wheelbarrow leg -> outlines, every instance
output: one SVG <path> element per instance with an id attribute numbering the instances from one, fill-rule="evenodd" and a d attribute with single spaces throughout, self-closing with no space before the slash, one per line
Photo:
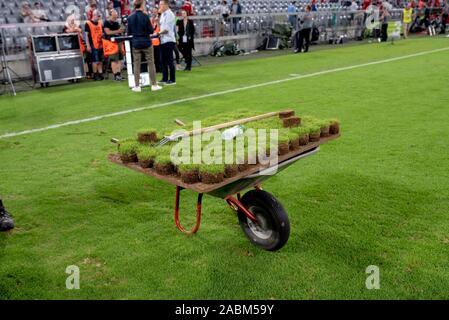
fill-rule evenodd
<path id="1" fill-rule="evenodd" d="M 180 192 L 184 189 L 181 187 L 177 186 L 176 189 L 175 211 L 174 215 L 175 217 L 175 223 L 177 228 L 182 232 L 186 234 L 194 234 L 199 230 L 201 222 L 202 198 L 204 194 L 200 193 L 199 192 L 198 197 L 196 211 L 196 223 L 194 227 L 191 231 L 188 231 L 181 225 L 179 217 L 179 212 Z"/>

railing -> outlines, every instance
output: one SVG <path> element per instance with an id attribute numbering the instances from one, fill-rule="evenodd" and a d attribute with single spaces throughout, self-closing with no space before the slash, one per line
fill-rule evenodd
<path id="1" fill-rule="evenodd" d="M 226 19 L 218 15 L 200 16 L 194 16 L 190 18 L 194 21 L 196 29 L 196 42 L 204 42 L 233 39 L 237 39 L 270 33 L 276 24 L 291 25 L 295 30 L 298 26 L 297 21 L 304 15 L 304 11 L 293 14 L 281 13 L 264 13 L 235 15 Z M 348 9 L 328 9 L 312 12 L 314 24 L 320 31 L 320 41 L 326 41 L 332 37 L 344 35 L 352 39 L 355 35 L 355 31 L 363 29 L 365 11 L 351 11 Z M 5 46 L 6 55 L 13 55 L 22 54 L 26 52 L 28 45 L 28 39 L 30 35 L 39 35 L 55 33 L 61 33 L 64 26 L 64 22 L 46 22 L 48 23 L 18 24 L 8 24 L 0 25 L 1 39 Z M 400 20 L 402 16 L 402 9 L 394 9 L 390 11 L 392 20 Z M 84 26 L 83 21 L 80 26 Z"/>

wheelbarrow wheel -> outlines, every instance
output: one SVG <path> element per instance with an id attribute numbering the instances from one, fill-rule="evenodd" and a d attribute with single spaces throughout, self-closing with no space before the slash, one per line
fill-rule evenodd
<path id="1" fill-rule="evenodd" d="M 244 195 L 240 200 L 244 207 L 254 215 L 257 219 L 257 223 L 252 221 L 240 210 L 238 212 L 239 221 L 243 231 L 253 244 L 269 251 L 275 251 L 280 249 L 287 243 L 290 233 L 290 225 L 287 213 L 280 202 L 274 196 L 267 192 L 262 190 L 251 190 Z"/>

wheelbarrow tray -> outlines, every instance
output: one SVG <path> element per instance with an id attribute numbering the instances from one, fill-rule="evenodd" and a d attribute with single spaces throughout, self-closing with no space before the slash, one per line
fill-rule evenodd
<path id="1" fill-rule="evenodd" d="M 205 184 L 200 182 L 192 184 L 184 183 L 179 176 L 173 175 L 160 175 L 153 169 L 142 168 L 138 163 L 123 163 L 118 154 L 110 154 L 108 158 L 112 162 L 131 169 L 135 171 L 140 172 L 181 188 L 191 190 L 201 194 L 205 193 L 216 197 L 225 198 L 230 195 L 236 193 L 271 177 L 273 175 L 265 175 L 259 173 L 270 168 L 266 166 L 259 164 L 253 166 L 244 172 L 240 172 L 236 175 L 216 184 Z M 323 137 L 317 142 L 312 142 L 286 154 L 279 157 L 277 172 L 283 170 L 295 161 L 300 159 L 302 155 L 310 154 L 317 150 L 320 145 L 337 138 L 341 135 L 337 134 L 327 137 Z M 288 161 L 292 159 L 297 159 L 293 161 Z"/>

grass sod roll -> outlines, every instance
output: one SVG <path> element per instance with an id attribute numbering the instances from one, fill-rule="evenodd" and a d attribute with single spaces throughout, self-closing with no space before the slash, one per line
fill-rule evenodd
<path id="1" fill-rule="evenodd" d="M 139 147 L 139 143 L 136 140 L 132 139 L 124 139 L 119 143 L 118 147 L 118 151 L 121 159 L 124 163 L 137 162 L 138 160 L 137 155 L 137 151 Z"/>

